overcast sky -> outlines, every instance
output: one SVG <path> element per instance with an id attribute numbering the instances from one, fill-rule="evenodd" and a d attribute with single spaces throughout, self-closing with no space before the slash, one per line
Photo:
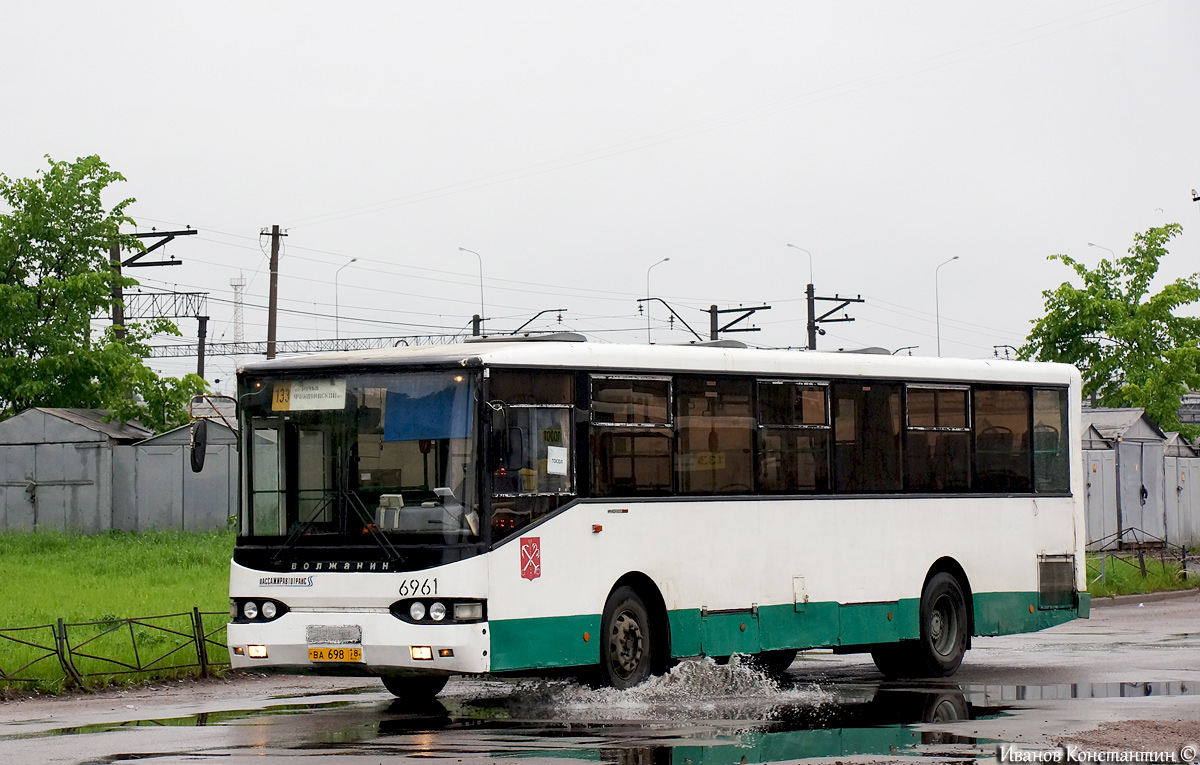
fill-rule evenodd
<path id="1" fill-rule="evenodd" d="M 935 355 L 939 309 L 943 356 L 988 357 L 997 345 L 1020 345 L 1042 306 L 1040 292 L 1068 278 L 1068 270 L 1045 256 L 1065 252 L 1090 263 L 1130 247 L 1134 233 L 1169 221 L 1184 224 L 1158 281 L 1200 269 L 1200 209 L 1189 192 L 1200 184 L 1200 4 L 1186 0 L 1093 2 L 418 3 L 8 3 L 0 36 L 4 120 L 0 121 L 0 171 L 13 178 L 35 174 L 45 161 L 97 154 L 128 178 L 111 199 L 132 195 L 140 231 L 191 226 L 202 232 L 167 247 L 183 266 L 131 270 L 148 287 L 209 292 L 210 342 L 233 341 L 231 278 L 245 275 L 245 339 L 265 340 L 269 241 L 258 232 L 276 223 L 288 230 L 280 272 L 280 340 L 458 332 L 480 308 L 480 259 L 487 331 L 512 331 L 540 310 L 562 308 L 530 326 L 583 332 L 596 342 L 646 342 L 647 329 L 636 300 L 649 290 L 706 335 L 708 306 L 771 305 L 752 319 L 763 331 L 730 336 L 760 346 L 801 346 L 806 342 L 804 292 L 811 268 L 818 295 L 862 295 L 852 323 L 827 324 L 820 349 L 918 346 L 914 354 Z M 655 342 L 685 342 L 690 336 L 656 303 L 651 316 Z M 234 361 L 210 357 L 207 376 L 229 391 Z M 194 358 L 155 361 L 171 375 L 194 370 Z M 196 321 L 183 318 L 179 326 L 194 343 Z"/>

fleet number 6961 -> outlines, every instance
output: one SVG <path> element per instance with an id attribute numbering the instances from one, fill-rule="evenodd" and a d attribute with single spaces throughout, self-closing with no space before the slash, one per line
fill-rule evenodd
<path id="1" fill-rule="evenodd" d="M 422 580 L 412 579 L 403 581 L 399 588 L 399 596 L 436 596 L 438 587 L 436 578 Z"/>

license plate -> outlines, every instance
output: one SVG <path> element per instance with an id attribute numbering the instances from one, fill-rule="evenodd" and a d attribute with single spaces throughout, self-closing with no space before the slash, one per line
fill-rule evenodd
<path id="1" fill-rule="evenodd" d="M 362 662 L 362 650 L 358 647 L 310 647 L 308 651 L 310 661 L 317 662 Z"/>

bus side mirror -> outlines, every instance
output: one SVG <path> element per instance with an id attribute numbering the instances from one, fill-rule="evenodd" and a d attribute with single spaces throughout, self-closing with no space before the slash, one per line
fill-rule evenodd
<path id="1" fill-rule="evenodd" d="M 191 422 L 191 448 L 190 461 L 192 471 L 197 473 L 203 470 L 205 460 L 207 440 L 207 419 L 201 419 Z"/>

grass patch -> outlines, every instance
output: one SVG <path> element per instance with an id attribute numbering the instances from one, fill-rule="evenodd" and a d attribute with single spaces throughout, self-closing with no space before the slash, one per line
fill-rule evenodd
<path id="1" fill-rule="evenodd" d="M 1146 577 L 1143 578 L 1136 554 L 1125 552 L 1120 555 L 1109 554 L 1104 565 L 1104 575 L 1101 579 L 1101 554 L 1091 553 L 1087 555 L 1088 592 L 1095 597 L 1104 597 L 1131 594 L 1144 594 L 1152 592 L 1193 589 L 1200 587 L 1200 570 L 1193 561 L 1185 576 L 1181 565 L 1177 560 L 1161 559 L 1149 555 L 1145 556 Z"/>
<path id="2" fill-rule="evenodd" d="M 190 533 L 167 531 L 139 534 L 116 532 L 92 536 L 52 531 L 0 533 L 0 582 L 4 582 L 4 597 L 0 599 L 0 626 L 6 639 L 0 639 L 0 671 L 38 680 L 38 690 L 57 691 L 64 685 L 64 672 L 53 652 L 54 640 L 51 630 L 13 630 L 19 628 L 56 624 L 60 618 L 69 623 L 95 622 L 67 630 L 79 672 L 97 675 L 86 680 L 88 686 L 115 682 L 173 677 L 196 672 L 178 667 L 196 661 L 195 643 L 189 644 L 192 609 L 228 613 L 228 575 L 234 540 L 233 531 Z M 126 668 L 107 660 L 138 666 L 153 665 L 150 673 L 120 674 Z M 209 645 L 210 657 L 224 661 L 221 649 Z M 220 617 L 208 617 L 207 630 L 224 623 Z M 165 614 L 189 614 L 168 619 L 142 619 Z M 223 628 L 212 638 L 224 642 Z M 13 637 L 40 647 L 20 645 Z M 14 671 L 30 662 L 34 663 L 18 673 Z"/>

